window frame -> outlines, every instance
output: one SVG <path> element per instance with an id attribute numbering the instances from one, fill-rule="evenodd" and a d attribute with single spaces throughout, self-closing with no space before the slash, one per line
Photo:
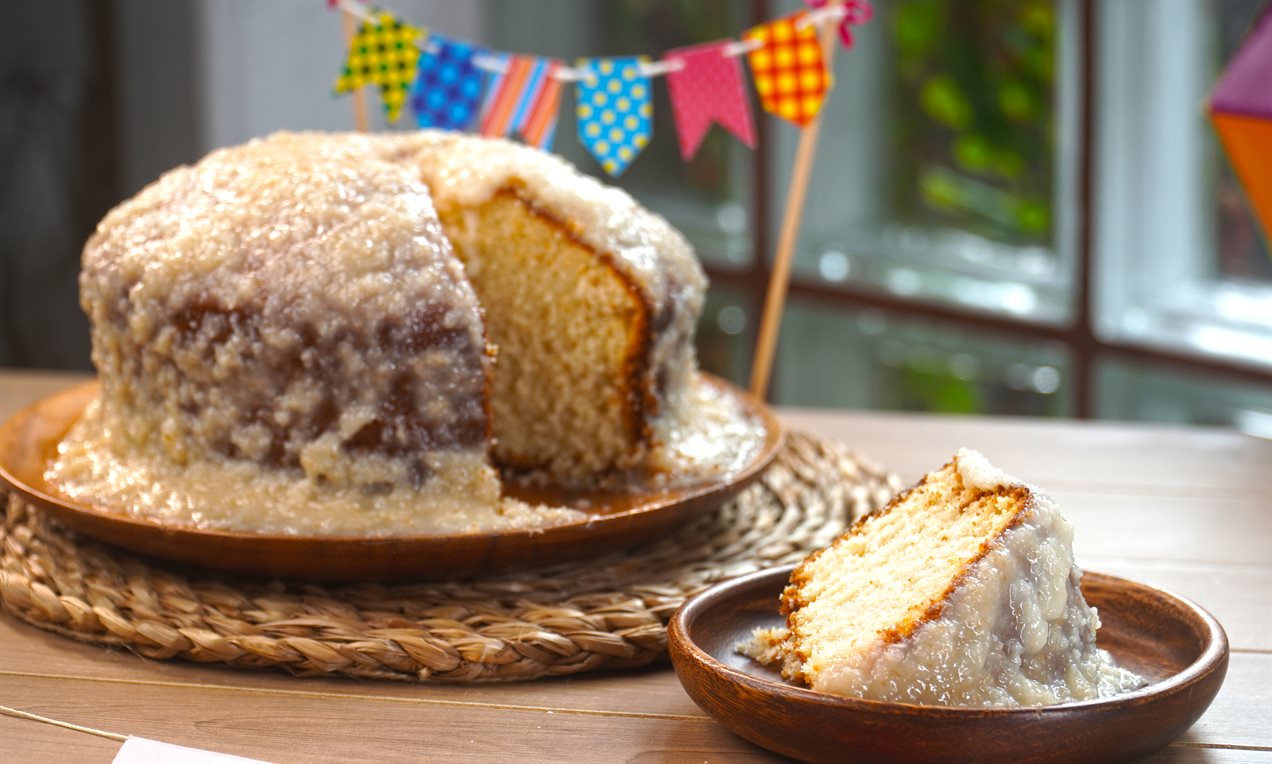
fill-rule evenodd
<path id="1" fill-rule="evenodd" d="M 1064 126 L 1060 134 L 1074 136 L 1074 145 L 1060 144 L 1058 161 L 1076 161 L 1076 172 L 1057 174 L 1073 178 L 1073 189 L 1057 187 L 1057 199 L 1061 200 L 1057 245 L 1073 247 L 1075 295 L 1071 319 L 1059 325 L 890 294 L 845 282 L 832 285 L 793 272 L 788 295 L 851 309 L 873 308 L 900 317 L 946 323 L 1015 341 L 1037 339 L 1060 342 L 1067 348 L 1071 361 L 1072 412 L 1076 418 L 1089 419 L 1097 414 L 1096 375 L 1103 358 L 1151 364 L 1181 371 L 1206 372 L 1231 380 L 1272 385 L 1272 369 L 1227 358 L 1201 355 L 1166 346 L 1141 343 L 1098 331 L 1094 288 L 1097 211 L 1095 207 L 1098 114 L 1101 91 L 1097 91 L 1099 15 L 1095 0 L 1061 0 L 1062 12 L 1074 15 L 1065 28 L 1075 30 L 1075 36 L 1060 45 L 1075 45 L 1077 55 L 1064 55 L 1074 68 L 1063 73 L 1059 99 L 1070 99 L 1072 123 Z M 706 266 L 711 279 L 748 295 L 750 315 L 759 316 L 771 272 L 769 260 L 775 237 L 770 223 L 775 183 L 785 184 L 787 178 L 773 177 L 768 169 L 772 126 L 766 118 L 757 121 L 758 147 L 753 157 L 752 232 L 754 243 L 749 263 L 739 267 Z M 752 16 L 759 22 L 774 11 L 770 0 L 751 0 Z M 753 348 L 758 327 L 747 326 L 749 346 Z M 775 382 L 768 392 L 771 400 L 780 394 Z"/>

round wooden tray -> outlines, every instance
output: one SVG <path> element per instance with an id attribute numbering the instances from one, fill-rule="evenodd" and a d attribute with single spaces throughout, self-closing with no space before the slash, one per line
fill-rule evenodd
<path id="1" fill-rule="evenodd" d="M 1188 729 L 1210 705 L 1223 681 L 1228 663 L 1228 641 L 1219 622 L 1196 604 L 1155 587 L 1109 575 L 1087 572 L 1081 588 L 1088 602 L 1098 609 L 1102 624 L 1096 641 L 1118 664 L 1149 680 L 1144 688 L 1109 698 L 1039 707 L 1009 708 L 960 708 L 862 700 L 817 692 L 787 681 L 776 671 L 737 653 L 734 646 L 750 637 L 755 629 L 783 626 L 777 603 L 793 565 L 758 572 L 716 585 L 688 600 L 672 619 L 668 633 L 670 658 L 683 685 L 695 702 L 736 734 L 773 751 L 805 761 L 905 762 L 1111 762 L 1135 759 L 1163 747 Z"/>
<path id="2" fill-rule="evenodd" d="M 389 581 L 426 578 L 450 578 L 516 567 L 531 567 L 594 556 L 610 550 L 641 544 L 674 529 L 698 513 L 718 506 L 754 481 L 777 454 L 783 438 L 779 421 L 763 404 L 723 380 L 704 374 L 702 379 L 730 395 L 765 428 L 765 442 L 752 462 L 721 480 L 663 488 L 617 492 L 574 492 L 539 488 L 509 493 L 530 501 L 577 508 L 589 515 L 585 520 L 546 528 L 462 534 L 365 537 L 265 534 L 175 526 L 69 500 L 46 483 L 44 475 L 61 440 L 97 393 L 98 383 L 86 383 L 48 397 L 25 408 L 0 427 L 0 480 L 72 529 L 135 552 L 164 559 L 248 576 L 326 581 Z"/>

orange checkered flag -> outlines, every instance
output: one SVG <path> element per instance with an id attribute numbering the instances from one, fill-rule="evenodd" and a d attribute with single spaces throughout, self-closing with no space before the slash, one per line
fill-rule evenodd
<path id="1" fill-rule="evenodd" d="M 827 69 L 815 24 L 799 24 L 807 12 L 799 12 L 752 28 L 744 33 L 744 39 L 761 43 L 747 55 L 763 110 L 804 127 L 817 116 L 834 80 Z"/>

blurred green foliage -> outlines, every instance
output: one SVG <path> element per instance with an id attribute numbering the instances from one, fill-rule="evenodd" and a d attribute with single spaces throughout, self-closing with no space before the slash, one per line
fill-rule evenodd
<path id="1" fill-rule="evenodd" d="M 890 123 L 895 165 L 890 193 L 895 216 L 908 222 L 952 226 L 1011 243 L 1046 243 L 1051 239 L 1051 204 L 1056 125 L 1054 120 L 1056 13 L 1053 0 L 899 0 L 883 9 L 893 42 L 896 72 Z"/>

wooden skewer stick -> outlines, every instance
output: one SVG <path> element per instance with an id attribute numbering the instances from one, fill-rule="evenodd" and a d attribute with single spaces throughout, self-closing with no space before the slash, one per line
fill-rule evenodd
<path id="1" fill-rule="evenodd" d="M 789 281 L 789 273 L 800 229 L 808 182 L 816 153 L 822 117 L 821 113 L 802 131 L 789 187 L 777 249 L 770 277 L 753 360 L 750 388 L 755 397 L 765 400 L 771 376 L 773 360 L 781 323 Z M 821 43 L 827 71 L 832 70 L 836 46 L 837 28 L 835 24 L 826 24 L 821 31 Z"/>
<path id="2" fill-rule="evenodd" d="M 350 94 L 353 104 L 355 129 L 360 132 L 369 132 L 369 122 L 366 99 L 365 88 L 356 88 Z M 347 49 L 351 47 L 356 36 L 357 26 L 357 20 L 354 14 L 342 8 L 341 13 L 344 37 Z"/>

